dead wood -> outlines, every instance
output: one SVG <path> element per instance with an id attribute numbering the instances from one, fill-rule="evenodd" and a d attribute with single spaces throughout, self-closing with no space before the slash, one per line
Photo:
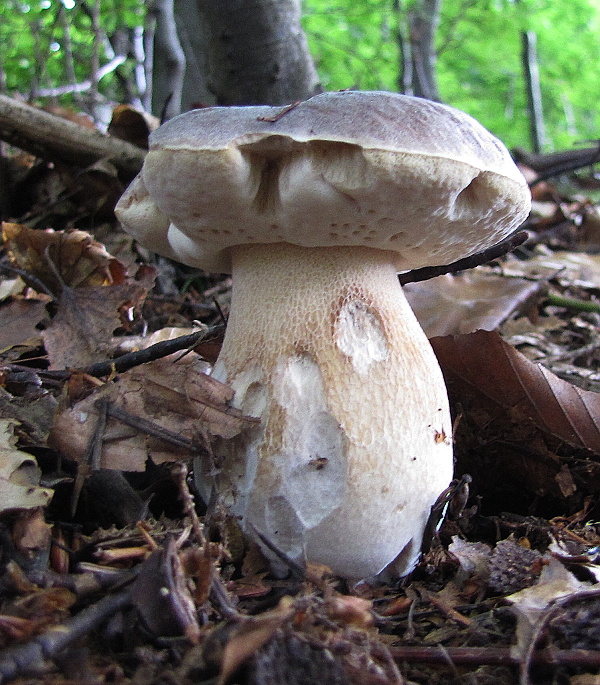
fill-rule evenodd
<path id="1" fill-rule="evenodd" d="M 145 155 L 145 151 L 127 142 L 84 127 L 62 118 L 0 94 L 0 139 L 19 148 L 46 160 L 74 165 L 78 167 L 88 167 L 103 159 L 111 162 L 123 176 L 129 179 L 136 175 L 141 168 Z"/>
<path id="2" fill-rule="evenodd" d="M 469 665 L 473 666 L 492 665 L 517 666 L 521 663 L 520 657 L 513 652 L 510 647 L 454 647 L 401 645 L 389 647 L 392 657 L 399 663 L 413 663 L 448 664 L 449 661 L 456 665 Z M 572 649 L 564 650 L 548 648 L 532 652 L 531 662 L 535 664 L 558 665 L 597 668 L 600 664 L 600 653 L 596 650 Z"/>

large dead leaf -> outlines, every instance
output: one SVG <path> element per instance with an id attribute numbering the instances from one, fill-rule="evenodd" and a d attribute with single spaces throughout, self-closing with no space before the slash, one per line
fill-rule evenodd
<path id="1" fill-rule="evenodd" d="M 115 417 L 108 417 L 101 438 L 100 467 L 130 471 L 143 471 L 149 457 L 156 463 L 188 458 L 194 445 L 202 445 L 203 432 L 227 438 L 233 437 L 255 421 L 244 417 L 238 410 L 228 406 L 234 392 L 229 387 L 202 373 L 206 366 L 195 353 L 190 353 L 177 361 L 177 355 L 145 364 L 121 376 L 117 383 L 111 383 L 57 414 L 48 442 L 65 457 L 83 463 L 102 413 L 97 400 L 102 400 L 134 417 L 150 424 L 150 436 L 144 430 L 127 425 Z M 159 429 L 181 438 L 182 444 L 178 445 L 158 438 Z"/>
<path id="2" fill-rule="evenodd" d="M 576 513 L 586 506 L 587 498 L 600 491 L 600 395 L 574 386 L 558 378 L 546 369 L 530 361 L 503 341 L 497 333 L 481 331 L 470 335 L 431 339 L 443 370 L 452 406 L 457 417 L 455 433 L 455 454 L 458 473 L 469 473 L 472 477 L 472 494 L 481 497 L 484 511 L 488 513 L 512 512 L 549 518 Z"/>
<path id="3" fill-rule="evenodd" d="M 482 267 L 457 275 L 448 274 L 425 281 L 406 284 L 403 288 L 407 298 L 421 325 L 428 337 L 470 333 L 479 329 L 494 330 L 512 314 L 519 309 L 539 291 L 539 283 L 533 282 L 518 278 L 504 278 Z"/>
<path id="4" fill-rule="evenodd" d="M 37 300 L 25 300 L 17 299 L 9 302 L 0 307 L 0 352 L 3 352 L 16 345 L 20 345 L 26 343 L 37 344 L 32 340 L 36 339 L 39 344 L 41 332 L 35 327 L 47 316 L 45 303 Z"/>
<path id="5" fill-rule="evenodd" d="M 436 338 L 431 341 L 447 381 L 476 391 L 507 411 L 515 411 L 531 420 L 537 427 L 575 447 L 587 449 L 600 455 L 600 394 L 583 390 L 559 378 L 543 367 L 528 360 L 525 356 L 503 341 L 496 332 L 479 331 L 465 336 Z"/>

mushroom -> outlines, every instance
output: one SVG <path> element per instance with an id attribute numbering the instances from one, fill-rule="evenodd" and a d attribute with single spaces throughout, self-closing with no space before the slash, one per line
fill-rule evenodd
<path id="1" fill-rule="evenodd" d="M 397 272 L 448 263 L 491 246 L 515 230 L 529 212 L 529 188 L 503 145 L 470 116 L 442 104 L 392 93 L 352 91 L 322 94 L 287 108 L 261 106 L 200 109 L 180 115 L 153 132 L 141 175 L 121 199 L 116 211 L 124 227 L 144 244 L 195 267 L 233 274 L 232 302 L 225 340 L 212 375 L 235 389 L 234 405 L 261 422 L 221 448 L 222 464 L 199 475 L 206 489 L 214 487 L 251 536 L 265 539 L 294 561 L 326 564 L 333 572 L 354 582 L 385 571 L 401 577 L 416 564 L 431 506 L 452 478 L 451 420 L 444 381 L 435 356 L 399 285 Z"/>

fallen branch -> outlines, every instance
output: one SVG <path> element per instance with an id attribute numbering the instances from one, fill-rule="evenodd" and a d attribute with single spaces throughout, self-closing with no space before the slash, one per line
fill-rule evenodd
<path id="1" fill-rule="evenodd" d="M 47 666 L 47 662 L 57 656 L 62 650 L 82 637 L 87 636 L 90 631 L 103 623 L 111 616 L 132 603 L 129 591 L 125 591 L 119 594 L 106 596 L 98 602 L 83 610 L 78 614 L 63 624 L 51 627 L 45 632 L 27 643 L 0 651 L 0 683 L 5 683 L 19 676 L 44 672 Z"/>
<path id="2" fill-rule="evenodd" d="M 0 139 L 19 148 L 46 160 L 71 164 L 80 167 L 87 167 L 101 160 L 108 160 L 129 180 L 140 171 L 145 157 L 145 151 L 127 142 L 81 126 L 77 124 L 6 96 L 0 94 Z"/>
<path id="3" fill-rule="evenodd" d="M 442 664 L 447 664 L 449 659 L 456 665 L 478 666 L 490 665 L 519 666 L 522 661 L 519 656 L 513 653 L 510 647 L 447 647 L 441 648 L 437 646 L 398 646 L 389 648 L 392 656 L 396 662 Z M 558 666 L 575 666 L 591 668 L 600 668 L 600 651 L 594 650 L 572 649 L 568 650 L 552 649 L 535 650 L 531 656 L 531 663 Z"/>

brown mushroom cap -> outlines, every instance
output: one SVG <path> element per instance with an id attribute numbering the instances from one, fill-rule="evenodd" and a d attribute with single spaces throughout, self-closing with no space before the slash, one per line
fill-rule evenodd
<path id="1" fill-rule="evenodd" d="M 229 247 L 243 244 L 284 242 L 302 246 L 362 246 L 395 252 L 394 262 L 398 270 L 448 263 L 491 246 L 513 232 L 526 217 L 531 203 L 528 187 L 503 144 L 471 117 L 448 106 L 413 97 L 384 92 L 351 91 L 321 94 L 290 108 L 260 106 L 198 109 L 184 114 L 166 123 L 151 135 L 150 150 L 141 173 L 151 199 L 171 225 L 156 236 L 157 222 L 146 223 L 148 197 L 141 208 L 134 193 L 126 193 L 116 208 L 124 227 L 148 247 L 161 251 L 168 241 L 168 253 L 181 261 L 211 271 L 230 271 Z"/>

